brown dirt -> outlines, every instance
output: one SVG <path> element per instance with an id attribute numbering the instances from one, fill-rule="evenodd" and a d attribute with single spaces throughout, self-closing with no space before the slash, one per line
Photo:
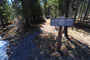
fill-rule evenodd
<path id="1" fill-rule="evenodd" d="M 64 37 L 64 33 L 63 35 L 62 44 L 61 50 L 63 54 L 63 56 L 61 53 L 57 53 L 57 42 L 58 30 L 55 29 L 55 27 L 50 25 L 50 20 L 46 20 L 48 21 L 46 23 L 42 25 L 41 30 L 44 32 L 37 37 L 35 42 L 36 42 L 38 47 L 45 53 L 47 53 L 51 55 L 51 56 L 55 56 L 58 57 L 62 60 L 68 59 L 72 58 L 72 60 L 89 60 L 90 58 L 89 59 L 90 55 L 90 41 L 89 43 L 90 39 L 90 33 L 88 32 L 83 31 L 85 30 L 78 29 L 81 31 L 77 31 L 77 30 L 75 27 L 72 31 L 72 29 L 70 26 L 68 30 L 70 39 L 69 40 Z M 61 59 L 62 57 L 63 59 Z"/>

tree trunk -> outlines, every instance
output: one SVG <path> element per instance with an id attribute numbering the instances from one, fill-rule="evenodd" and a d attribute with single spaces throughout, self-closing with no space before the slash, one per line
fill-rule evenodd
<path id="1" fill-rule="evenodd" d="M 26 26 L 30 25 L 28 17 L 28 13 L 29 14 L 27 10 L 26 2 L 23 0 L 22 0 L 21 4 L 22 2 L 22 6 L 23 10 L 22 8 L 23 14 L 23 16 L 25 20 L 25 26 Z M 26 9 L 25 10 L 25 8 L 26 8 Z"/>
<path id="2" fill-rule="evenodd" d="M 4 22 L 2 18 L 0 18 L 0 20 L 2 28 L 6 27 L 5 26 Z"/>
<path id="3" fill-rule="evenodd" d="M 89 3 L 88 3 L 86 11 L 83 19 L 83 23 L 84 23 L 84 19 L 85 20 L 89 9 L 90 1 L 90 0 L 89 1 Z"/>
<path id="4" fill-rule="evenodd" d="M 69 12 L 70 0 L 65 0 L 66 2 L 66 9 L 65 14 L 65 18 L 69 18 L 68 17 Z M 68 27 L 66 25 L 64 28 L 65 37 L 68 38 Z"/>
<path id="5" fill-rule="evenodd" d="M 77 15 L 78 11 L 78 7 L 75 12 L 74 19 L 74 23 L 76 20 Z"/>

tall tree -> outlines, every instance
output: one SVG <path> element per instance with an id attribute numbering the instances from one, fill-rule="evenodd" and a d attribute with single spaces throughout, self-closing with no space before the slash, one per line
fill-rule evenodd
<path id="1" fill-rule="evenodd" d="M 58 4 L 59 14 L 60 16 L 64 16 L 65 14 L 65 8 L 66 8 L 65 4 L 65 0 L 59 0 Z"/>
<path id="2" fill-rule="evenodd" d="M 87 8 L 86 9 L 85 14 L 83 19 L 83 23 L 86 18 L 88 12 L 90 8 L 90 0 L 88 0 Z"/>
<path id="3" fill-rule="evenodd" d="M 38 0 L 28 0 L 24 1 L 26 0 L 21 0 L 21 1 L 22 8 L 23 16 L 25 19 L 26 25 L 37 24 L 43 21 L 42 16 L 43 16 L 42 9 L 40 3 L 40 1 Z"/>
<path id="4" fill-rule="evenodd" d="M 11 5 L 8 4 L 7 0 L 0 0 L 0 16 L 1 24 L 4 29 L 5 25 L 6 23 L 7 25 L 8 21 L 12 20 L 13 16 L 13 10 L 11 6 Z"/>

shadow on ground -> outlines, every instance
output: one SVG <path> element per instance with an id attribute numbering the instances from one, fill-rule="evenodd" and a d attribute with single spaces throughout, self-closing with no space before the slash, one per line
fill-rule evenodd
<path id="1" fill-rule="evenodd" d="M 25 36 L 22 38 L 16 43 L 15 44 L 13 47 L 12 45 L 8 51 L 9 59 L 10 60 L 58 60 L 58 58 L 54 57 L 53 57 L 48 54 L 47 53 L 43 54 L 41 49 L 37 47 L 37 43 L 36 45 L 35 40 L 36 36 L 40 35 L 42 32 L 41 30 L 36 30 L 38 31 L 34 31 L 32 34 Z"/>
<path id="2" fill-rule="evenodd" d="M 86 31 L 87 33 L 90 33 L 90 24 L 88 25 L 88 24 L 84 24 L 84 23 L 77 23 L 77 24 L 75 24 L 74 28 L 76 28 L 76 29 L 78 32 L 82 32 L 86 34 Z M 83 31 L 80 31 L 80 30 L 83 30 Z M 84 30 L 85 32 L 83 32 Z M 90 34 L 89 34 L 90 35 Z"/>
<path id="3" fill-rule="evenodd" d="M 60 51 L 62 52 L 60 53 L 55 52 L 57 51 L 57 47 L 56 49 L 57 45 L 57 37 L 56 37 L 52 34 L 41 34 L 41 35 L 37 37 L 35 41 L 37 43 L 38 49 L 39 47 L 44 55 L 46 53 L 53 57 L 55 57 L 59 59 L 60 60 L 60 59 L 63 60 L 90 60 L 90 49 L 87 44 L 82 43 L 74 38 L 70 36 L 70 39 L 69 40 L 65 38 L 62 39 L 62 46 Z"/>
<path id="4" fill-rule="evenodd" d="M 65 38 L 62 39 L 62 46 L 59 54 L 57 51 L 57 40 L 58 40 L 56 36 L 54 34 L 48 33 L 44 33 L 39 29 L 37 30 L 36 30 L 32 33 L 27 35 L 22 38 L 17 42 L 16 42 L 14 46 L 11 46 L 9 50 L 8 49 L 9 60 L 90 60 L 90 49 L 87 44 L 82 43 L 76 39 L 70 36 L 69 35 L 70 39 L 69 40 Z"/>

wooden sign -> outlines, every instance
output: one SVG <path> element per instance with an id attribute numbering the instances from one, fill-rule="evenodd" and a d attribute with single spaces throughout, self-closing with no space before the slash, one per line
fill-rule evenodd
<path id="1" fill-rule="evenodd" d="M 72 18 L 51 18 L 51 26 L 73 26 L 74 22 L 74 19 Z"/>

